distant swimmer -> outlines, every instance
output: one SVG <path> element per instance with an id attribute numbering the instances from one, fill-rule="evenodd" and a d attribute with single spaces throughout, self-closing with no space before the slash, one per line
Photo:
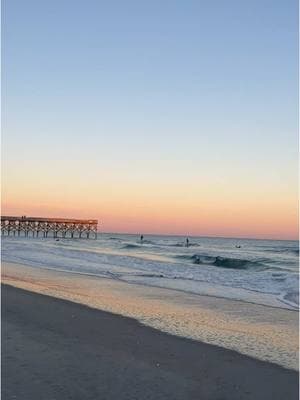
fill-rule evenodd
<path id="1" fill-rule="evenodd" d="M 141 234 L 140 239 L 141 243 L 143 243 L 144 236 L 142 235 Z"/>
<path id="2" fill-rule="evenodd" d="M 237 248 L 241 248 L 241 246 L 239 245 L 234 246 Z"/>
<path id="3" fill-rule="evenodd" d="M 190 239 L 186 238 L 186 247 L 189 247 L 189 240 Z"/>

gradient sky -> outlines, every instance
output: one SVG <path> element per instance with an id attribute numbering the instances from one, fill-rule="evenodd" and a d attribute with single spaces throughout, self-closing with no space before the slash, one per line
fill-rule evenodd
<path id="1" fill-rule="evenodd" d="M 298 13 L 296 0 L 198 0 L 172 1 L 30 0 L 3 0 L 2 97 L 3 102 L 2 125 L 2 213 L 16 215 L 82 217 L 99 218 L 102 231 L 156 233 L 289 239 L 297 237 L 297 210 L 298 104 L 297 57 Z"/>

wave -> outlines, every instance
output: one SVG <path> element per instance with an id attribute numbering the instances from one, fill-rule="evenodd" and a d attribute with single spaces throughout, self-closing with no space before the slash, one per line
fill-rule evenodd
<path id="1" fill-rule="evenodd" d="M 123 249 L 134 249 L 141 248 L 145 245 L 154 245 L 154 242 L 147 240 L 143 240 L 143 242 L 135 243 L 127 243 L 122 246 Z M 150 246 L 148 247 L 152 247 L 154 246 Z"/>
<path id="2" fill-rule="evenodd" d="M 243 259 L 234 259 L 228 258 L 216 257 L 216 261 L 213 264 L 219 267 L 235 269 L 240 269 L 244 270 L 251 269 L 262 270 L 266 268 L 261 263 L 247 260 Z"/>
<path id="3" fill-rule="evenodd" d="M 163 246 L 172 247 L 187 247 L 186 244 L 185 242 L 178 242 L 180 243 L 166 244 Z M 201 246 L 197 243 L 189 243 L 189 246 L 188 247 L 198 247 Z"/>
<path id="4" fill-rule="evenodd" d="M 154 244 L 152 245 L 158 244 L 154 242 L 146 239 L 142 239 L 144 240 L 140 243 L 145 244 Z"/>
<path id="5" fill-rule="evenodd" d="M 265 251 L 275 253 L 288 253 L 293 254 L 299 256 L 299 248 L 292 248 L 286 247 L 284 248 L 280 248 L 274 249 L 276 248 L 270 249 L 265 249 Z"/>
<path id="6" fill-rule="evenodd" d="M 121 247 L 124 249 L 134 249 L 139 248 L 142 246 L 138 244 L 125 244 L 125 245 Z"/>
<path id="7" fill-rule="evenodd" d="M 193 256 L 183 255 L 176 256 L 176 258 L 184 260 L 189 260 L 195 264 L 199 264 L 212 265 L 217 267 L 233 269 L 245 270 L 250 269 L 261 270 L 266 269 L 266 266 L 259 262 L 251 261 L 244 259 L 231 258 L 216 256 L 209 256 L 198 254 L 194 254 Z"/>

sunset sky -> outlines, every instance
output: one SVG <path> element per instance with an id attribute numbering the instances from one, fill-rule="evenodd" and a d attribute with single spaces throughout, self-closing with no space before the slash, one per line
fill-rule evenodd
<path id="1" fill-rule="evenodd" d="M 297 162 L 298 152 L 297 51 L 297 0 L 219 0 L 151 1 L 51 0 L 3 0 L 2 97 L 2 214 L 57 217 L 98 218 L 101 231 L 293 239 L 297 238 Z"/>

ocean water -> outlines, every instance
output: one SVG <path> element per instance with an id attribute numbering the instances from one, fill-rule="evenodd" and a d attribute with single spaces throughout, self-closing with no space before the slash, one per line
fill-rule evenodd
<path id="1" fill-rule="evenodd" d="M 191 237 L 189 247 L 185 247 L 185 238 L 177 236 L 166 236 L 146 235 L 142 244 L 138 235 L 112 234 L 99 234 L 97 240 L 75 239 L 68 239 L 9 237 L 2 237 L 2 260 L 41 268 L 59 270 L 72 273 L 103 277 L 124 282 L 177 290 L 185 292 L 232 299 L 275 307 L 295 309 L 299 307 L 299 249 L 297 241 L 286 241 Z"/>

